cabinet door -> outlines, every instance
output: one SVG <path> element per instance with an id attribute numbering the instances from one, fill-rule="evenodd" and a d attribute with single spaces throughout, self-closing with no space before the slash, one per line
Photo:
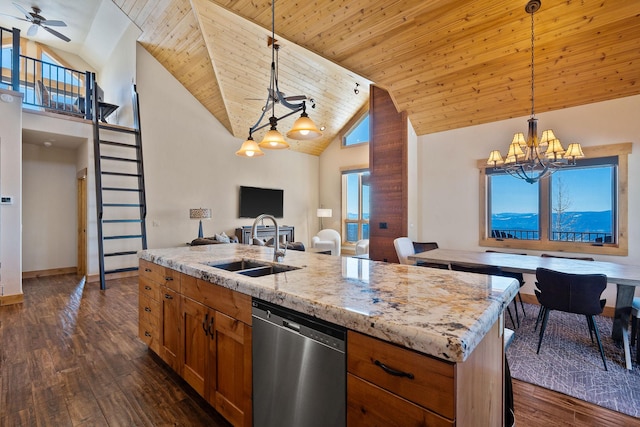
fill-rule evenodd
<path id="1" fill-rule="evenodd" d="M 210 312 L 207 307 L 189 298 L 182 297 L 182 335 L 181 342 L 182 346 L 181 353 L 182 376 L 201 396 L 205 397 L 205 380 L 207 353 L 209 350 L 209 342 L 213 334 L 213 329 L 214 311 Z"/>
<path id="2" fill-rule="evenodd" d="M 180 347 L 180 327 L 181 321 L 180 298 L 179 294 L 170 288 L 163 286 L 161 295 L 162 301 L 162 326 L 160 352 L 161 358 L 178 373 L 181 373 L 179 361 Z"/>
<path id="3" fill-rule="evenodd" d="M 240 321 L 219 312 L 215 312 L 215 335 L 211 343 L 211 350 L 209 354 L 208 379 L 208 393 L 207 398 L 221 414 L 235 426 L 251 426 L 252 420 L 251 412 L 252 404 L 252 380 L 251 327 Z"/>

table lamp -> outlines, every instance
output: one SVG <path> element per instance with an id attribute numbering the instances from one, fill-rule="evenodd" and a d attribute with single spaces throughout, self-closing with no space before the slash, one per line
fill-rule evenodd
<path id="1" fill-rule="evenodd" d="M 203 238 L 202 219 L 211 219 L 211 209 L 205 208 L 196 208 L 194 209 L 190 209 L 190 219 L 199 219 L 199 227 L 198 238 Z"/>
<path id="2" fill-rule="evenodd" d="M 325 228 L 323 226 L 322 218 L 328 218 L 332 217 L 332 209 L 319 208 L 318 210 L 317 208 L 317 217 L 320 217 L 321 229 Z"/>

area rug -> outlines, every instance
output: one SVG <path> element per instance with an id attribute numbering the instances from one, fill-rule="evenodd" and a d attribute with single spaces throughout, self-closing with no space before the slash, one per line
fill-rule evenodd
<path id="1" fill-rule="evenodd" d="M 523 319 L 520 311 L 520 327 L 515 329 L 515 337 L 506 354 L 510 367 L 512 377 L 530 383 L 556 391 L 594 404 L 636 417 L 640 417 L 640 367 L 636 362 L 635 351 L 632 349 L 633 371 L 625 369 L 624 351 L 621 345 L 617 345 L 611 338 L 612 318 L 597 316 L 596 319 L 607 361 L 608 372 L 604 370 L 604 366 L 596 343 L 592 344 L 585 316 L 551 311 L 539 355 L 536 352 L 540 326 L 534 331 L 539 306 L 525 304 L 526 317 Z M 512 328 L 509 321 L 506 326 Z"/>

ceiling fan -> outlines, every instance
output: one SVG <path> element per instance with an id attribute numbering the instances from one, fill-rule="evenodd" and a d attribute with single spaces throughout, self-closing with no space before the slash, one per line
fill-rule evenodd
<path id="1" fill-rule="evenodd" d="M 53 35 L 67 42 L 71 41 L 68 37 L 53 29 L 49 26 L 58 27 L 67 27 L 66 23 L 60 20 L 48 20 L 40 14 L 42 10 L 36 6 L 31 7 L 32 11 L 27 11 L 24 7 L 17 3 L 13 2 L 13 4 L 20 12 L 24 14 L 25 18 L 23 18 L 12 16 L 16 19 L 27 22 L 31 22 L 32 24 L 27 32 L 27 36 L 34 36 L 37 32 L 39 26 Z"/>

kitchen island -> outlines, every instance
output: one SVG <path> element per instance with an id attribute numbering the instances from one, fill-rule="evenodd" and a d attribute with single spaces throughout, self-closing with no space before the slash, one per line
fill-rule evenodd
<path id="1" fill-rule="evenodd" d="M 397 420 L 399 416 L 414 419 L 429 425 L 502 425 L 503 385 L 502 313 L 519 289 L 519 283 L 511 278 L 485 276 L 438 269 L 383 263 L 361 259 L 288 251 L 285 258 L 286 271 L 259 277 L 251 277 L 211 266 L 242 260 L 254 260 L 272 264 L 273 248 L 228 244 L 219 245 L 147 250 L 141 252 L 140 307 L 140 337 L 221 413 L 235 425 L 251 425 L 251 298 L 256 298 L 347 328 L 348 425 Z M 215 361 L 200 363 L 200 358 L 192 359 L 193 347 L 208 345 L 198 333 L 220 344 Z M 391 375 L 380 377 L 379 360 L 384 357 L 397 369 L 406 362 L 413 378 Z M 222 377 L 231 368 L 239 389 L 224 396 L 226 386 L 217 387 L 206 382 L 226 381 Z M 241 366 L 219 366 L 225 356 L 231 364 L 241 358 Z M 144 291 L 152 295 L 147 301 Z"/>

